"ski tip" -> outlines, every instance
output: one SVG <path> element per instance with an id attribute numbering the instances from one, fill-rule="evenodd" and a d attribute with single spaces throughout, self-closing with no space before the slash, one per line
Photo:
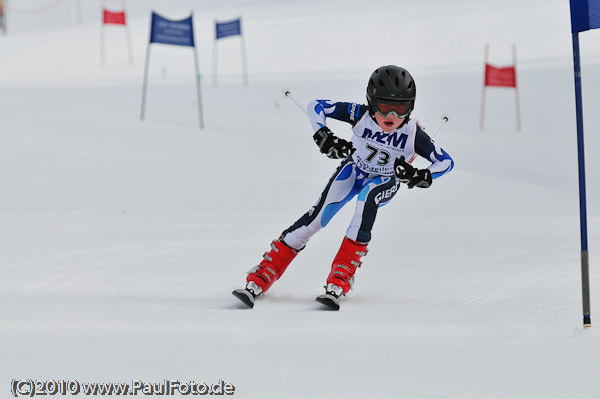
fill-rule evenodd
<path id="1" fill-rule="evenodd" d="M 333 296 L 329 294 L 323 294 L 314 299 L 319 303 L 326 306 L 328 310 L 333 310 L 337 311 L 341 308 L 340 307 L 338 299 Z"/>
<path id="2" fill-rule="evenodd" d="M 233 291 L 232 292 L 232 296 L 233 295 L 237 298 L 249 308 L 253 308 L 254 306 L 254 298 L 251 293 L 244 289 L 238 289 Z"/>

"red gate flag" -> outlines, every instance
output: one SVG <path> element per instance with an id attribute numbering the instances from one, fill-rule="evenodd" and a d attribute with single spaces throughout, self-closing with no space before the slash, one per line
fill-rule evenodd
<path id="1" fill-rule="evenodd" d="M 514 66 L 506 67 L 496 67 L 490 64 L 486 64 L 485 77 L 485 86 L 510 87 L 516 88 L 516 70 Z"/>
<path id="2" fill-rule="evenodd" d="M 103 12 L 103 23 L 105 24 L 126 25 L 126 18 L 125 11 L 115 12 L 114 12 L 104 9 Z"/>

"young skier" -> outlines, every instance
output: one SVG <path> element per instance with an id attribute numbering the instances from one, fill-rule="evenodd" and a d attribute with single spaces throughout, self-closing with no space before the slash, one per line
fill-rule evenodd
<path id="1" fill-rule="evenodd" d="M 371 232 L 379 208 L 392 200 L 403 182 L 409 187 L 429 188 L 433 180 L 449 172 L 454 166 L 452 158 L 428 136 L 410 115 L 414 107 L 416 92 L 415 82 L 409 72 L 398 66 L 390 65 L 377 68 L 369 79 L 366 92 L 367 105 L 316 99 L 308 105 L 308 114 L 314 133 L 313 139 L 322 153 L 333 159 L 343 159 L 323 191 L 316 204 L 272 242 L 270 251 L 266 252 L 262 261 L 248 272 L 246 288 L 233 291 L 234 295 L 248 306 L 253 308 L 255 298 L 265 293 L 282 275 L 290 263 L 305 246 L 313 235 L 323 228 L 342 207 L 353 198 L 358 196 L 355 211 L 340 248 L 334 259 L 326 281 L 325 294 L 318 296 L 315 300 L 335 309 L 339 309 L 339 298 L 353 287 L 355 271 L 361 266 L 361 258 L 367 254 L 367 245 L 371 240 Z M 352 127 L 353 135 L 350 142 L 335 136 L 325 124 L 328 117 L 349 123 Z M 408 163 L 416 154 L 430 161 L 431 165 L 425 169 L 417 169 Z"/>

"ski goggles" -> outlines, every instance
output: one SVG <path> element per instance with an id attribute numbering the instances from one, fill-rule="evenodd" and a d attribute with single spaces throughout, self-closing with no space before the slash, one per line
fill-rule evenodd
<path id="1" fill-rule="evenodd" d="M 377 99 L 374 104 L 374 108 L 377 113 L 386 118 L 392 115 L 394 115 L 399 118 L 405 117 L 411 112 L 412 108 L 412 101 L 396 101 L 380 99 Z"/>

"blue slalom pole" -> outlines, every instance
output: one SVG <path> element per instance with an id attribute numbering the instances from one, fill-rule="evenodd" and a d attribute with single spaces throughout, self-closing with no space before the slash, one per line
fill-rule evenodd
<path id="1" fill-rule="evenodd" d="M 586 188 L 585 181 L 584 137 L 583 120 L 581 74 L 578 31 L 572 33 L 574 64 L 575 92 L 576 102 L 577 136 L 578 159 L 579 175 L 579 193 L 580 217 L 581 255 L 582 290 L 583 308 L 583 320 L 584 328 L 591 327 L 590 302 L 589 271 L 588 241 L 587 234 Z"/>

